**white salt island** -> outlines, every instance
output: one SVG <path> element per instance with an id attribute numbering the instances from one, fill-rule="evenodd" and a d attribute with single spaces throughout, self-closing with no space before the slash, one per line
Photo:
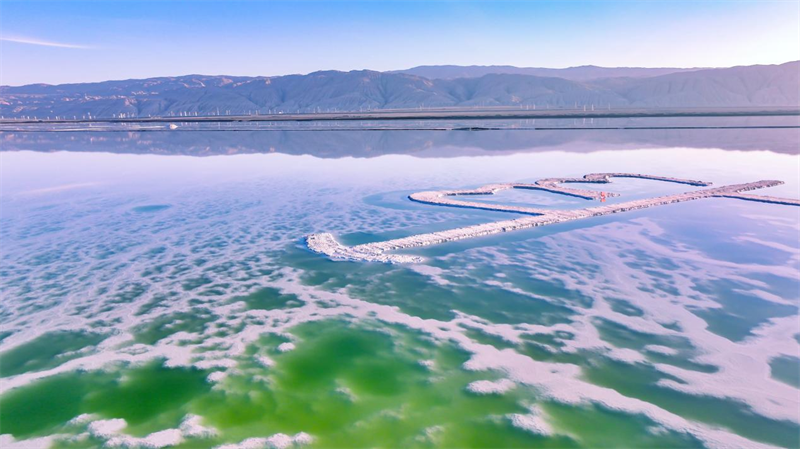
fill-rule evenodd
<path id="1" fill-rule="evenodd" d="M 499 205 L 455 199 L 451 197 L 474 195 L 491 195 L 503 190 L 512 189 L 539 190 L 591 200 L 617 196 L 613 193 L 564 187 L 560 184 L 573 183 L 609 183 L 611 178 L 636 178 L 684 184 L 695 186 L 711 186 L 709 182 L 631 173 L 597 173 L 578 178 L 550 178 L 540 180 L 532 184 L 518 183 L 492 184 L 469 190 L 451 190 L 418 192 L 409 196 L 409 200 L 432 205 L 467 208 L 524 214 L 521 218 L 463 227 L 437 232 L 422 234 L 379 242 L 350 246 L 341 245 L 330 233 L 312 234 L 305 239 L 310 250 L 326 255 L 333 260 L 352 261 L 368 261 L 390 263 L 419 263 L 424 259 L 418 256 L 389 253 L 397 250 L 430 245 L 540 226 L 670 204 L 707 198 L 731 198 L 775 204 L 800 206 L 800 200 L 748 194 L 744 192 L 781 185 L 783 181 L 767 180 L 731 185 L 645 199 L 573 210 L 552 210 L 519 206 Z"/>

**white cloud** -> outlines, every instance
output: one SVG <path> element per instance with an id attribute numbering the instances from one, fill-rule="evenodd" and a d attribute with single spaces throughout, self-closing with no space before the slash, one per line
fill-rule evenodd
<path id="1" fill-rule="evenodd" d="M 13 36 L 12 37 L 6 36 L 0 37 L 0 41 L 40 46 L 51 47 L 75 49 L 89 49 L 93 47 L 82 45 L 49 41 L 33 38 Z"/>

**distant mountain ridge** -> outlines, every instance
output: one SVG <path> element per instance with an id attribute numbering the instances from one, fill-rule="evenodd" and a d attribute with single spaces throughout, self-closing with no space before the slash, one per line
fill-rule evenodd
<path id="1" fill-rule="evenodd" d="M 432 79 L 442 79 L 475 78 L 484 76 L 488 74 L 505 74 L 528 75 L 546 77 L 556 77 L 574 81 L 586 81 L 604 78 L 638 78 L 651 77 L 675 73 L 701 70 L 704 68 L 649 68 L 631 67 L 609 68 L 590 65 L 571 67 L 561 69 L 505 66 L 507 65 L 491 66 L 428 65 L 430 66 L 419 66 L 403 70 L 393 71 L 388 73 L 404 73 Z"/>
<path id="2" fill-rule="evenodd" d="M 479 77 L 446 79 L 432 79 L 410 74 L 368 71 L 321 71 L 308 74 L 271 77 L 208 76 L 200 75 L 57 85 L 36 84 L 16 87 L 0 86 L 0 115 L 7 117 L 116 117 L 122 115 L 132 117 L 230 114 L 254 114 L 450 107 L 504 106 L 526 108 L 579 108 L 585 105 L 599 108 L 730 107 L 800 106 L 800 60 L 779 65 L 764 65 L 683 71 L 645 77 L 607 77 L 583 81 L 523 74 L 489 73 Z"/>

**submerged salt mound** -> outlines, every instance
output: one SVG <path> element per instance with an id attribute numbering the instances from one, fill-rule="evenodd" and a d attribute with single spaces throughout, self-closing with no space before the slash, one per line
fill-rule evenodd
<path id="1" fill-rule="evenodd" d="M 419 365 L 424 367 L 429 370 L 433 369 L 435 365 L 435 361 L 433 360 L 421 360 L 417 363 L 419 363 Z"/>
<path id="2" fill-rule="evenodd" d="M 259 355 L 255 357 L 256 362 L 261 366 L 267 368 L 273 367 L 275 365 L 275 361 L 269 357 L 265 355 Z"/>
<path id="3" fill-rule="evenodd" d="M 131 210 L 138 213 L 153 213 L 162 211 L 170 208 L 172 205 L 158 204 L 152 205 L 144 205 L 135 207 Z"/>

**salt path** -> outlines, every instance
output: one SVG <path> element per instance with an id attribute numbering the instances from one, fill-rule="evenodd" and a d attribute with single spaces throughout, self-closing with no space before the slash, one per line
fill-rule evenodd
<path id="1" fill-rule="evenodd" d="M 711 186 L 709 182 L 631 173 L 598 173 L 586 175 L 582 178 L 550 178 L 540 180 L 532 184 L 520 183 L 492 184 L 469 190 L 450 190 L 418 192 L 409 196 L 409 200 L 432 205 L 467 208 L 524 214 L 524 217 L 389 240 L 353 246 L 343 246 L 329 233 L 312 234 L 305 239 L 310 250 L 326 255 L 333 260 L 385 262 L 384 263 L 419 263 L 424 259 L 419 256 L 389 253 L 392 251 L 430 245 L 546 225 L 675 203 L 701 199 L 719 197 L 786 205 L 800 206 L 800 200 L 748 194 L 742 192 L 782 185 L 782 181 L 766 180 L 699 190 L 690 192 L 574 210 L 552 210 L 518 206 L 491 204 L 453 199 L 453 196 L 490 195 L 503 190 L 512 189 L 539 190 L 591 200 L 619 195 L 599 191 L 562 187 L 567 183 L 609 183 L 611 178 L 635 178 L 677 183 L 695 186 Z"/>

